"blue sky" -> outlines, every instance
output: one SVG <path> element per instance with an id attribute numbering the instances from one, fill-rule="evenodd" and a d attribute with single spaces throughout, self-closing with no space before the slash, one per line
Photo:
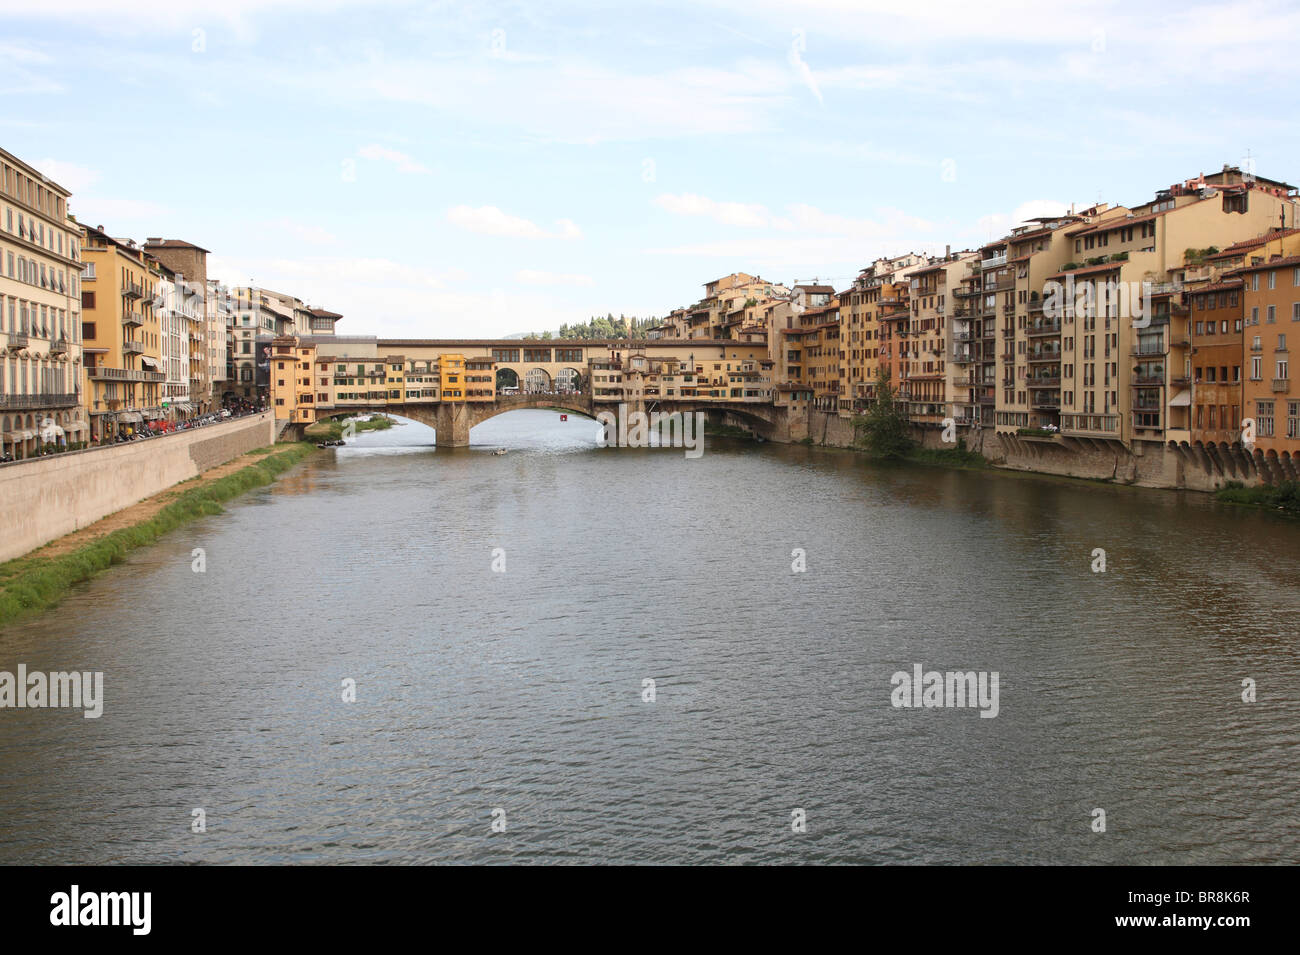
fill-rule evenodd
<path id="1" fill-rule="evenodd" d="M 401 336 L 490 336 L 550 328 L 608 311 L 648 317 L 697 300 L 706 281 L 739 269 L 784 282 L 819 277 L 841 287 L 875 255 L 971 246 L 1001 234 L 1021 218 L 1097 201 L 1135 204 L 1173 182 L 1252 157 L 1260 175 L 1299 181 L 1294 114 L 1300 10 L 1286 3 L 1025 3 L 697 2 L 636 7 L 598 3 L 444 3 L 266 0 L 134 2 L 0 0 L 0 144 L 74 191 L 73 213 L 117 236 L 185 238 L 212 250 L 209 273 L 231 283 L 254 282 L 345 313 L 339 332 Z"/>

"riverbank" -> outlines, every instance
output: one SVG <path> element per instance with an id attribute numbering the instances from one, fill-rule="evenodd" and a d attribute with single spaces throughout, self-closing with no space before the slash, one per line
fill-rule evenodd
<path id="1" fill-rule="evenodd" d="M 1239 482 L 1232 482 L 1216 492 L 1216 498 L 1223 502 L 1287 512 L 1300 517 L 1300 482 L 1288 481 L 1278 485 L 1246 487 Z"/>
<path id="2" fill-rule="evenodd" d="M 85 528 L 55 540 L 25 556 L 0 564 L 0 627 L 57 605 L 72 587 L 121 562 L 130 551 L 153 543 L 171 530 L 198 517 L 222 513 L 221 504 L 259 486 L 269 484 L 316 449 L 307 442 L 254 450 L 106 517 Z"/>

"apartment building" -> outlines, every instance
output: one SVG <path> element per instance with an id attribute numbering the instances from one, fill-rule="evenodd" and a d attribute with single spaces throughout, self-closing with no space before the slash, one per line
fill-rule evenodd
<path id="1" fill-rule="evenodd" d="M 1172 185 L 1141 206 L 1101 208 L 1088 224 L 1066 231 L 1073 244 L 1072 260 L 1049 278 L 1063 285 L 1061 433 L 1124 442 L 1182 442 L 1191 440 L 1191 342 L 1183 293 L 1188 274 L 1201 281 L 1206 253 L 1264 234 L 1291 212 L 1292 186 L 1243 174 L 1233 166 L 1221 172 Z"/>
<path id="2" fill-rule="evenodd" d="M 1232 446 L 1241 439 L 1243 394 L 1242 377 L 1245 364 L 1243 344 L 1243 279 L 1236 277 L 1203 284 L 1188 290 L 1192 384 L 1190 439 L 1192 444 Z"/>
<path id="3" fill-rule="evenodd" d="M 81 312 L 85 383 L 84 397 L 92 441 L 104 441 L 165 419 L 166 412 L 162 404 L 162 389 L 166 376 L 162 364 L 162 328 L 158 305 L 164 277 L 161 265 L 132 240 L 113 238 L 100 226 L 85 226 L 81 291 Z"/>
<path id="4" fill-rule="evenodd" d="M 1242 384 L 1243 415 L 1254 420 L 1256 448 L 1271 460 L 1281 457 L 1288 463 L 1279 477 L 1296 479 L 1294 458 L 1300 451 L 1300 389 L 1294 385 L 1290 374 L 1289 345 L 1300 343 L 1300 254 L 1276 254 L 1265 260 L 1246 265 L 1232 274 L 1242 279 L 1243 319 L 1245 344 L 1244 355 L 1247 367 Z"/>
<path id="5" fill-rule="evenodd" d="M 225 375 L 224 326 L 214 325 L 209 314 L 208 303 L 207 250 L 185 240 L 149 237 L 143 245 L 144 252 L 172 273 L 172 282 L 182 303 L 180 311 L 187 326 L 186 333 L 189 349 L 188 387 L 185 401 L 196 415 L 209 412 L 219 403 L 214 403 L 214 392 L 219 396 Z"/>
<path id="6" fill-rule="evenodd" d="M 160 363 L 164 376 L 160 397 L 165 416 L 173 422 L 186 420 L 198 414 L 203 403 L 193 401 L 191 394 L 195 367 L 203 361 L 206 309 L 204 296 L 194 294 L 183 278 L 161 262 L 154 262 L 160 274 L 154 308 L 159 321 L 160 335 Z"/>
<path id="7" fill-rule="evenodd" d="M 70 192 L 8 152 L 0 149 L 0 346 L 0 455 L 26 457 L 48 444 L 69 446 L 88 439 L 88 428 L 82 409 L 82 353 L 79 278 L 81 262 L 82 230 L 68 210 Z"/>
<path id="8" fill-rule="evenodd" d="M 911 272 L 908 287 L 910 315 L 906 328 L 906 337 L 900 340 L 900 386 L 909 396 L 906 408 L 913 423 L 925 426 L 941 426 L 944 419 L 952 415 L 959 383 L 963 396 L 968 396 L 971 383 L 965 372 L 957 373 L 959 366 L 950 363 L 950 346 L 957 343 L 959 333 L 963 344 L 970 343 L 966 306 L 949 293 L 960 288 L 962 280 L 976 257 L 974 252 L 948 252 Z M 962 333 L 956 332 L 953 322 L 962 322 Z M 954 316 L 961 311 L 960 320 Z"/>

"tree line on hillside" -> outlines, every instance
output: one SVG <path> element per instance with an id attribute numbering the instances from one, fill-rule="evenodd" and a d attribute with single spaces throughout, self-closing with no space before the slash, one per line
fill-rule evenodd
<path id="1" fill-rule="evenodd" d="M 533 332 L 524 336 L 524 340 L 548 340 L 553 338 L 568 339 L 644 339 L 649 328 L 659 324 L 659 320 L 655 318 L 638 318 L 621 315 L 616 317 L 611 313 L 606 316 L 596 316 L 586 323 L 562 324 L 557 335 L 547 331 L 539 333 Z"/>

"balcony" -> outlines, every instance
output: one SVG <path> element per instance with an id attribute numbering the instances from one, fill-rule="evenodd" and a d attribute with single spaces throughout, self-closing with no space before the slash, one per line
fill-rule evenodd
<path id="1" fill-rule="evenodd" d="M 144 291 L 142 286 L 130 281 L 126 281 L 123 286 L 122 293 L 123 297 L 130 299 L 143 299 Z"/>
<path id="2" fill-rule="evenodd" d="M 52 394 L 0 395 L 0 409 L 9 410 L 22 410 L 42 408 L 56 408 L 76 406 L 80 403 L 80 395 L 73 393 L 54 393 Z"/>
<path id="3" fill-rule="evenodd" d="M 1030 388 L 1059 388 L 1061 384 L 1061 378 L 1058 376 L 1034 376 L 1026 379 L 1027 383 Z"/>
<path id="4" fill-rule="evenodd" d="M 19 351 L 29 347 L 29 337 L 26 333 L 16 332 L 8 332 L 7 347 L 11 351 Z"/>
<path id="5" fill-rule="evenodd" d="M 1007 264 L 1007 255 L 1003 253 L 981 260 L 980 265 L 980 269 L 986 269 L 995 268 Z"/>
<path id="6" fill-rule="evenodd" d="M 104 367 L 87 368 L 87 375 L 93 380 L 141 382 L 159 382 L 164 380 L 165 375 L 160 372 L 139 371 L 131 369 L 124 369 Z M 192 384 L 197 379 L 191 379 Z"/>
<path id="7" fill-rule="evenodd" d="M 979 395 L 976 400 L 979 405 L 988 406 L 993 406 L 995 403 L 995 396 L 991 395 Z"/>
<path id="8" fill-rule="evenodd" d="M 1163 374 L 1151 374 L 1135 374 L 1132 383 L 1133 387 L 1152 386 L 1162 386 L 1165 382 Z"/>
<path id="9" fill-rule="evenodd" d="M 1289 379 L 1285 378 L 1274 378 L 1272 381 L 1272 393 L 1285 394 L 1289 393 Z"/>
<path id="10" fill-rule="evenodd" d="M 1060 334 L 1061 326 L 1059 322 L 1047 323 L 1033 324 L 1027 328 L 1028 337 L 1045 336 Z"/>
<path id="11" fill-rule="evenodd" d="M 1120 429 L 1120 420 L 1118 415 L 1106 414 L 1063 414 L 1060 427 L 1063 433 L 1090 436 L 1096 436 L 1118 438 Z"/>
<path id="12" fill-rule="evenodd" d="M 144 342 L 128 339 L 123 341 L 123 350 L 124 354 L 143 354 L 144 350 Z"/>
<path id="13" fill-rule="evenodd" d="M 131 312 L 126 312 L 123 316 L 121 321 L 124 328 L 139 327 L 143 324 L 141 315 Z"/>
<path id="14" fill-rule="evenodd" d="M 1061 351 L 1042 350 L 1028 353 L 1028 362 L 1035 363 L 1051 362 L 1055 363 L 1061 361 Z"/>
<path id="15" fill-rule="evenodd" d="M 60 336 L 59 338 L 51 340 L 50 347 L 50 355 L 65 355 L 68 351 L 69 343 L 65 337 Z"/>

